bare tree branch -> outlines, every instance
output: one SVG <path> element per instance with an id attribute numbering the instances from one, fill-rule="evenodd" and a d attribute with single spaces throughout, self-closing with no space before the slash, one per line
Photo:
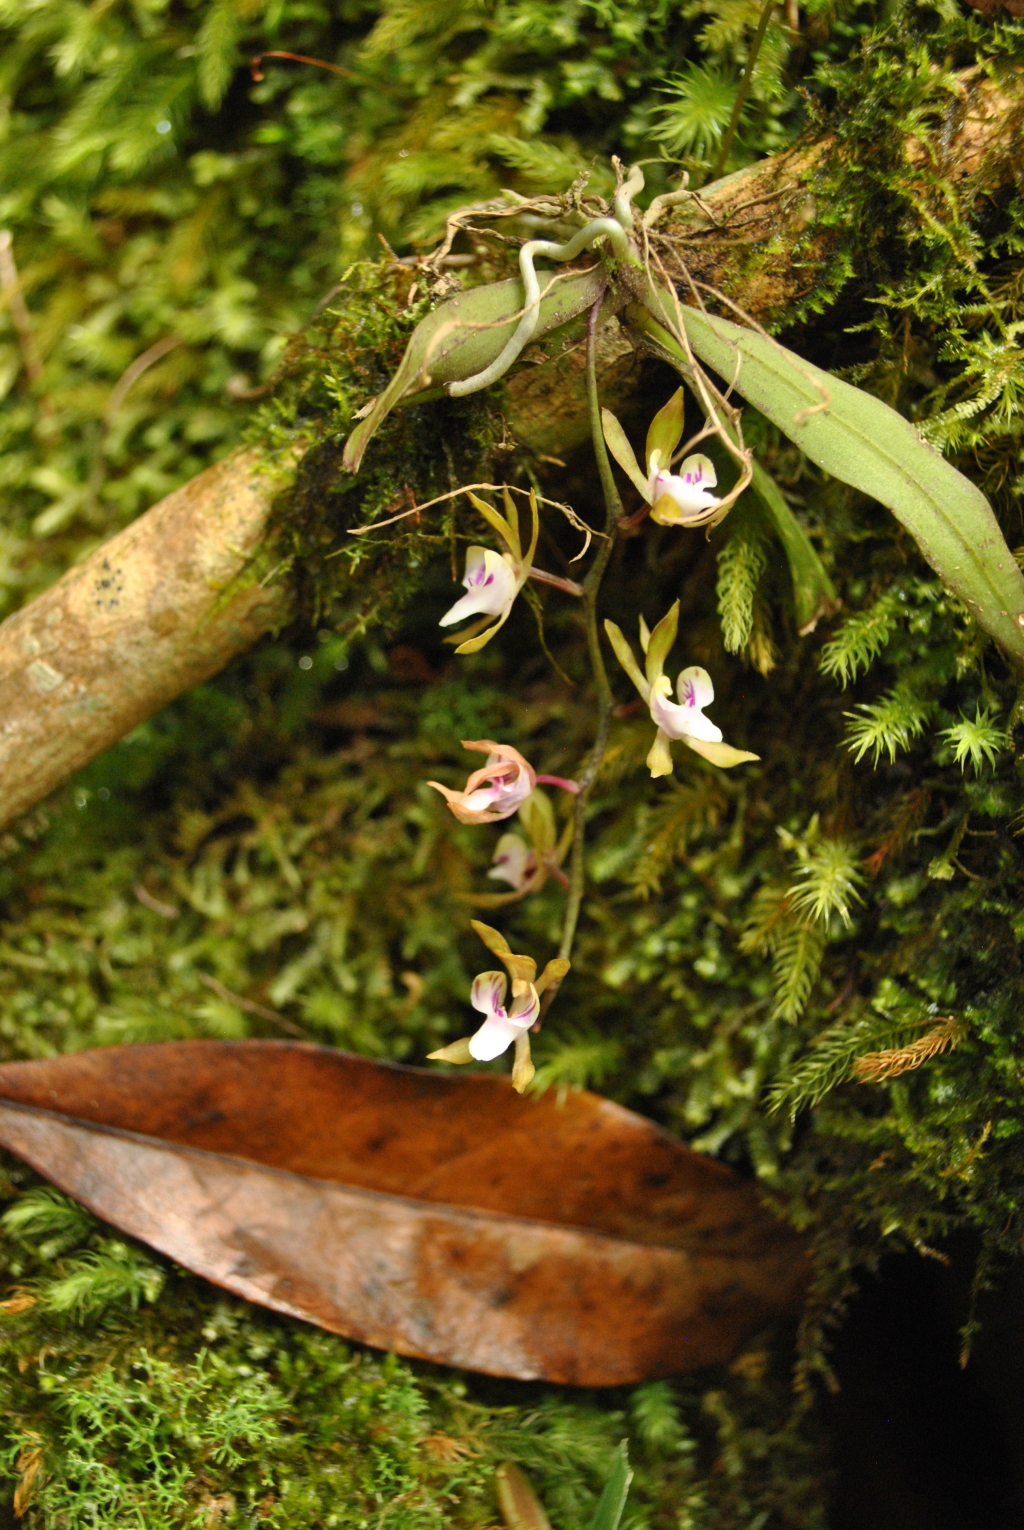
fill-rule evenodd
<path id="1" fill-rule="evenodd" d="M 288 616 L 288 592 L 282 584 L 263 588 L 247 571 L 264 534 L 269 507 L 281 480 L 261 470 L 257 454 L 248 450 L 219 463 L 161 502 L 0 626 L 0 825 L 12 822 L 74 772 L 180 694 L 214 674 Z"/>

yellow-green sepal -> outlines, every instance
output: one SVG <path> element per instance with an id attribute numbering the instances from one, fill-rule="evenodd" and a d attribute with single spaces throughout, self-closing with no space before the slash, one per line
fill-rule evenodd
<path id="1" fill-rule="evenodd" d="M 631 445 L 620 422 L 610 410 L 604 408 L 601 413 L 602 425 L 605 441 L 609 451 L 618 464 L 631 480 L 645 501 L 649 501 L 649 490 L 647 478 L 640 468 Z"/>
<path id="2" fill-rule="evenodd" d="M 706 759 L 720 768 L 729 769 L 742 763 L 758 761 L 761 757 L 754 753 L 737 749 L 723 742 L 712 742 L 685 736 L 682 742 Z"/>
<path id="3" fill-rule="evenodd" d="M 646 444 L 646 454 L 649 467 L 655 467 L 654 458 L 657 453 L 656 466 L 667 470 L 672 456 L 682 437 L 684 425 L 684 392 L 680 387 L 663 408 L 656 413 L 649 427 Z"/>
<path id="4" fill-rule="evenodd" d="M 470 1037 L 463 1037 L 445 1047 L 428 1054 L 428 1060 L 434 1060 L 443 1061 L 455 1064 L 468 1064 L 474 1060 L 469 1049 Z"/>
<path id="5" fill-rule="evenodd" d="M 651 633 L 646 653 L 646 673 L 648 684 L 652 687 L 664 673 L 665 661 L 677 637 L 680 604 L 677 599 L 666 614 L 657 624 Z"/>

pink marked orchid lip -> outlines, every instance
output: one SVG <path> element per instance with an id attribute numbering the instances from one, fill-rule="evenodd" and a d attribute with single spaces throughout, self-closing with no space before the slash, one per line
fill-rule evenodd
<path id="1" fill-rule="evenodd" d="M 680 672 L 677 682 L 678 703 L 671 701 L 670 681 L 664 675 L 651 688 L 649 707 L 652 720 L 671 739 L 695 738 L 707 742 L 721 743 L 723 736 L 721 730 L 703 714 L 703 708 L 714 700 L 714 687 L 707 671 L 696 665 Z"/>
<path id="2" fill-rule="evenodd" d="M 655 464 L 650 477 L 650 500 L 654 509 L 653 518 L 661 524 L 693 525 L 707 518 L 722 501 L 709 490 L 717 484 L 717 476 L 712 462 L 706 457 L 698 455 L 686 459 L 680 466 L 680 473 L 674 474 Z"/>
<path id="3" fill-rule="evenodd" d="M 506 558 L 487 548 L 472 546 L 467 550 L 465 575 L 462 582 L 467 591 L 440 619 L 439 626 L 450 626 L 468 617 L 480 615 L 502 616 L 510 609 L 519 589 L 519 581 L 514 569 Z"/>
<path id="4" fill-rule="evenodd" d="M 474 1008 L 486 1015 L 484 1022 L 469 1040 L 469 1054 L 477 1060 L 488 1061 L 498 1056 L 535 1022 L 540 1011 L 539 998 L 533 984 L 523 984 L 524 991 L 515 998 L 507 1011 L 503 1004 L 508 984 L 503 973 L 489 972 L 478 975 L 473 984 L 471 998 Z"/>

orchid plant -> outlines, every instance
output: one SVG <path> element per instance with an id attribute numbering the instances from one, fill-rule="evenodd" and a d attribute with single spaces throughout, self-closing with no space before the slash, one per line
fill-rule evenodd
<path id="1" fill-rule="evenodd" d="M 568 969 L 586 884 L 584 846 L 589 799 L 605 755 L 615 703 L 604 660 L 596 601 L 614 546 L 647 516 L 664 527 L 713 529 L 750 487 L 787 554 L 801 632 L 836 605 L 835 593 L 813 546 L 780 491 L 743 441 L 741 399 L 745 399 L 824 471 L 889 506 L 914 535 L 928 558 L 985 629 L 1024 666 L 1024 579 L 982 494 L 925 443 L 911 425 L 880 400 L 788 351 L 755 324 L 724 318 L 714 306 L 746 319 L 733 301 L 687 272 L 679 239 L 673 245 L 674 276 L 666 267 L 652 233 L 666 210 L 695 195 L 685 186 L 654 198 L 642 215 L 631 204 L 645 184 L 642 168 L 614 163 L 617 187 L 609 204 L 575 186 L 565 197 L 478 204 L 449 217 L 446 238 L 420 265 L 439 274 L 457 234 L 497 217 L 518 218 L 531 233 L 519 247 L 520 282 L 483 283 L 436 307 L 418 324 L 389 386 L 360 412 L 343 454 L 344 469 L 357 473 L 369 440 L 395 406 L 437 393 L 463 398 L 504 377 L 531 341 L 586 318 L 586 382 L 591 438 L 604 499 L 603 528 L 585 526 L 567 505 L 558 506 L 597 548 L 580 584 L 535 568 L 541 497 L 530 492 L 531 536 L 524 548 L 510 487 L 502 490 L 503 513 L 470 491 L 495 486 L 475 484 L 439 497 L 444 501 L 463 491 L 500 541 L 500 550 L 474 544 L 467 550 L 463 595 L 441 618 L 442 627 L 477 618 L 456 640 L 458 654 L 478 653 L 505 624 L 528 578 L 553 586 L 580 600 L 593 686 L 594 740 L 574 782 L 539 776 L 514 746 L 481 739 L 466 746 L 488 754 L 460 792 L 433 781 L 460 822 L 476 826 L 518 815 L 528 835 L 502 834 L 488 875 L 513 889 L 472 899 L 495 907 L 539 889 L 550 876 L 567 884 L 558 953 L 536 982 L 533 959 L 514 955 L 496 930 L 474 923 L 509 975 L 496 971 L 477 975 L 470 1002 L 486 1018 L 475 1033 L 431 1055 L 449 1062 L 492 1059 L 515 1043 L 514 1084 L 521 1090 L 532 1075 L 528 1041 Z M 674 685 L 664 669 L 678 632 L 679 602 L 651 630 L 640 620 L 643 668 L 616 622 L 605 620 L 604 633 L 648 710 L 656 732 L 646 763 L 654 779 L 672 774 L 671 742 L 680 741 L 715 767 L 732 768 L 759 757 L 725 742 L 720 727 L 705 714 L 716 696 L 710 674 L 698 664 L 681 669 Z M 683 390 L 677 390 L 650 422 L 643 470 L 620 422 L 599 400 L 596 357 L 602 313 L 609 310 L 638 345 L 675 368 L 699 403 L 704 423 L 685 447 Z M 574 792 L 572 816 L 559 838 L 551 805 L 537 785 L 546 780 Z M 712 458 L 689 449 L 712 437 L 738 473 L 721 497 Z M 610 460 L 615 459 L 644 501 L 641 512 L 625 515 Z M 535 270 L 538 257 L 564 264 L 588 251 L 587 265 L 553 275 Z M 531 236 L 543 224 L 564 240 Z M 377 533 L 380 523 L 352 529 L 359 536 Z M 428 508 L 414 505 L 390 521 Z"/>

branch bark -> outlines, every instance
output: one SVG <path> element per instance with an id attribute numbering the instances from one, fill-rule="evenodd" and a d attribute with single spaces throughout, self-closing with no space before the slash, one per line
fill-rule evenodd
<path id="1" fill-rule="evenodd" d="M 214 674 L 289 618 L 289 590 L 281 582 L 265 588 L 244 576 L 263 540 L 280 477 L 253 451 L 244 451 L 208 470 L 153 508 L 0 627 L 0 827 L 9 825 L 77 770 L 177 696 Z M 827 138 L 736 172 L 705 192 L 708 216 L 693 202 L 678 208 L 664 231 L 682 246 L 692 275 L 722 289 L 763 323 L 777 320 L 828 263 L 838 237 L 815 206 L 813 180 L 835 147 Z M 961 77 L 937 163 L 934 139 L 907 138 L 906 162 L 975 197 L 993 192 L 1013 177 L 1024 99 L 1020 79 L 997 85 L 976 71 Z M 518 438 L 537 451 L 558 455 L 587 435 L 585 348 L 572 346 L 512 376 L 508 391 L 508 420 Z M 603 393 L 611 397 L 628 387 L 635 353 L 628 336 L 614 323 L 603 330 L 597 357 Z M 799 235 L 804 235 L 798 267 L 790 253 Z"/>
<path id="2" fill-rule="evenodd" d="M 280 480 L 262 468 L 257 453 L 246 450 L 214 466 L 158 504 L 0 626 L 0 826 L 11 823 L 73 773 L 179 695 L 214 674 L 288 617 L 288 590 L 280 584 L 263 587 L 244 578 L 264 535 L 268 512 Z"/>

